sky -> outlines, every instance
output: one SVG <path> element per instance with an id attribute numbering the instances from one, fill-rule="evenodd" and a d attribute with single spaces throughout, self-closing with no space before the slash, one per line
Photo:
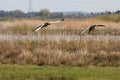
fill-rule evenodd
<path id="1" fill-rule="evenodd" d="M 120 10 L 120 0 L 32 0 L 32 11 L 37 11 L 37 12 L 41 10 L 42 9 L 49 9 L 51 13 L 52 12 L 64 12 L 75 11 L 90 12 L 98 12 L 109 11 L 113 11 Z M 0 10 L 10 11 L 13 10 L 21 10 L 25 12 L 28 12 L 29 10 L 29 0 L 0 0 Z"/>

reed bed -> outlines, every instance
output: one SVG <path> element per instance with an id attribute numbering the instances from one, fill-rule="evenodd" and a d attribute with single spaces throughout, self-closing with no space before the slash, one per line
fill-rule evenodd
<path id="1" fill-rule="evenodd" d="M 79 40 L 57 40 L 59 41 L 53 40 L 41 40 L 37 41 L 27 40 L 21 40 L 11 41 L 13 42 L 6 40 L 0 40 L 0 63 L 5 64 L 17 64 L 24 65 L 28 64 L 32 65 L 34 65 L 32 64 L 41 66 L 42 65 L 59 66 L 63 65 L 66 66 L 86 66 L 90 65 L 99 66 L 120 66 L 120 40 L 108 40 L 110 39 L 104 40 L 100 39 L 92 40 L 81 39 Z"/>
<path id="2" fill-rule="evenodd" d="M 120 66 L 120 35 L 120 27 L 120 23 L 110 22 L 104 21 L 99 19 L 95 19 L 91 18 L 93 19 L 65 19 L 65 21 L 61 23 L 50 25 L 50 26 L 43 29 L 41 31 L 35 32 L 32 31 L 35 27 L 48 21 L 46 21 L 35 19 L 21 19 L 10 21 L 0 21 L 0 63 L 3 64 L 19 64 L 24 65 L 28 64 L 33 65 L 31 64 L 38 65 L 47 65 L 58 66 L 62 65 L 66 66 L 86 66 L 90 65 L 101 66 Z M 96 24 L 103 24 L 107 26 L 104 28 L 99 28 L 91 35 L 86 36 L 86 34 L 80 37 L 80 33 L 87 27 Z"/>

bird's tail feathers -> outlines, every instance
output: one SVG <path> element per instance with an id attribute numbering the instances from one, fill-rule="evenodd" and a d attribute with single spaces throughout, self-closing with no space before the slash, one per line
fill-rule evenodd
<path id="1" fill-rule="evenodd" d="M 64 19 L 61 19 L 61 20 L 50 22 L 48 23 L 58 23 L 64 21 Z"/>

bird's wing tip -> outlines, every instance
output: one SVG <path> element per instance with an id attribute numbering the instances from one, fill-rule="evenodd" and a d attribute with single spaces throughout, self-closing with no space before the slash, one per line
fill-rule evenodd
<path id="1" fill-rule="evenodd" d="M 95 25 L 97 26 L 101 26 L 105 27 L 107 25 Z"/>

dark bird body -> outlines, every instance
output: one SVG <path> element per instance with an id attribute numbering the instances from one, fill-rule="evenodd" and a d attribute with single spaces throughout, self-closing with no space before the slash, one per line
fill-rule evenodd
<path id="1" fill-rule="evenodd" d="M 46 23 L 42 26 L 45 27 L 49 26 L 47 25 L 52 25 L 50 23 Z"/>
<path id="2" fill-rule="evenodd" d="M 44 23 L 44 24 L 37 27 L 33 30 L 35 32 L 39 30 L 52 24 L 53 23 L 58 23 L 64 21 L 64 19 L 63 19 L 59 21 L 49 22 Z"/>
<path id="3" fill-rule="evenodd" d="M 37 27 L 32 31 L 38 31 L 38 30 L 48 26 L 48 25 L 52 25 L 49 23 L 44 23 L 44 24 Z"/>
<path id="4" fill-rule="evenodd" d="M 93 30 L 94 32 L 96 26 L 97 27 L 105 27 L 105 25 L 93 25 L 86 28 L 86 29 L 81 32 L 81 36 L 82 35 L 86 32 L 88 32 L 89 35 Z"/>

